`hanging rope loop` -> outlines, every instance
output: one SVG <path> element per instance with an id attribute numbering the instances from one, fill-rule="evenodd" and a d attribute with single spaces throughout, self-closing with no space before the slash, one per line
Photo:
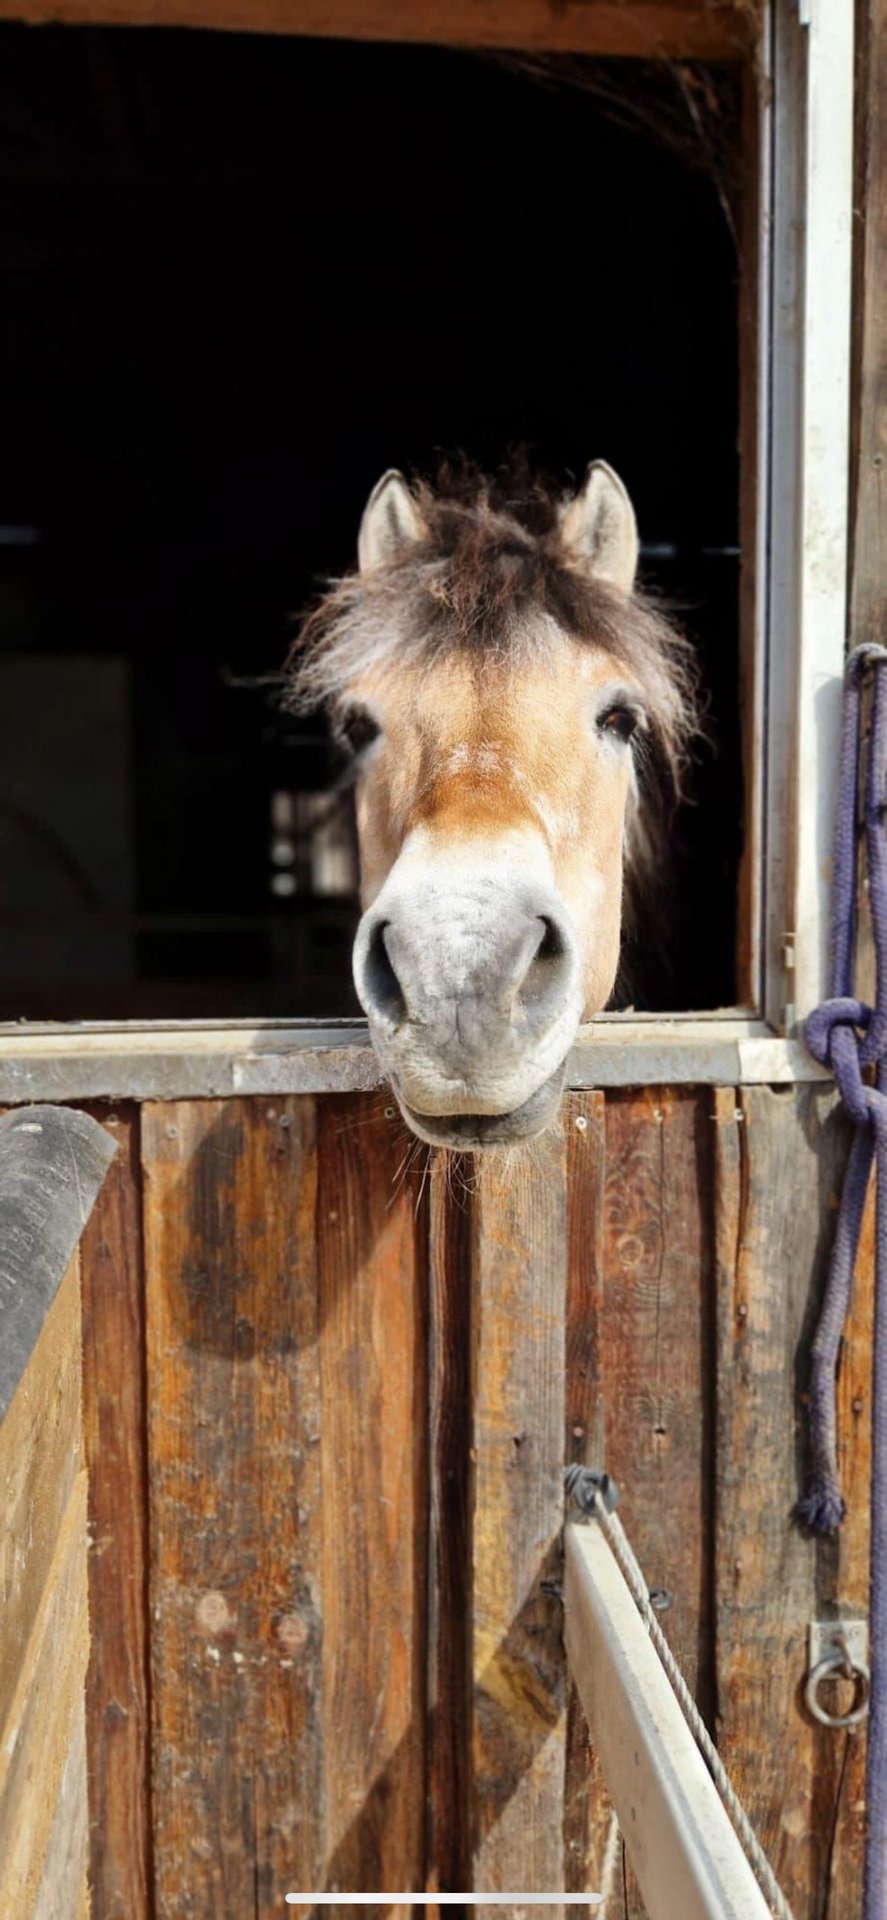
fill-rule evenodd
<path id="1" fill-rule="evenodd" d="M 846 1172 L 825 1297 L 812 1349 L 809 1400 L 811 1470 L 807 1492 L 798 1505 L 798 1517 L 815 1532 L 828 1533 L 839 1527 L 846 1511 L 839 1480 L 837 1450 L 836 1374 L 873 1162 L 877 1165 L 875 1233 L 875 1286 L 872 1439 L 870 1623 L 872 1668 L 866 1775 L 866 1847 L 864 1920 L 887 1920 L 887 824 L 887 648 L 857 648 L 848 659 L 845 678 L 840 779 L 834 851 L 830 996 L 807 1020 L 804 1037 L 815 1058 L 830 1069 L 857 1130 Z M 861 684 L 869 667 L 875 678 L 862 814 L 876 970 L 874 1007 L 854 997 L 857 876 L 857 791 L 862 750 Z M 862 1077 L 874 1067 L 873 1085 Z"/>
<path id="2" fill-rule="evenodd" d="M 830 997 L 808 1016 L 804 1037 L 811 1054 L 833 1074 L 844 1104 L 858 1130 L 846 1174 L 825 1299 L 812 1349 L 809 1395 L 810 1469 L 807 1490 L 797 1507 L 798 1518 L 815 1532 L 834 1532 L 845 1516 L 837 1463 L 836 1369 L 849 1301 L 866 1197 L 875 1153 L 887 1163 L 887 837 L 885 830 L 885 784 L 887 777 L 887 648 L 860 647 L 849 655 L 845 675 L 840 777 L 834 848 L 830 977 Z M 862 746 L 861 694 L 864 675 L 870 668 L 876 677 L 863 806 L 866 863 L 876 958 L 876 1003 L 873 1007 L 854 995 L 857 881 L 857 793 Z M 863 1077 L 874 1066 L 874 1084 Z"/>

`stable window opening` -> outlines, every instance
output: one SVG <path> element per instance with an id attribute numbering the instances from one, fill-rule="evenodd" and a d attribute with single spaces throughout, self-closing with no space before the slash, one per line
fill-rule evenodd
<path id="1" fill-rule="evenodd" d="M 442 455 L 461 451 L 492 469 L 516 446 L 565 484 L 602 456 L 625 478 L 639 514 L 643 582 L 671 606 L 697 649 L 709 730 L 672 828 L 670 873 L 628 962 L 622 1003 L 644 1011 L 712 1010 L 751 1002 L 744 736 L 740 650 L 740 67 L 478 55 L 436 48 L 180 33 L 4 28 L 0 72 L 7 140 L 0 147 L 3 433 L 0 473 L 0 1019 L 12 1020 L 320 1018 L 357 1014 L 349 957 L 357 913 L 354 836 L 325 722 L 283 714 L 276 681 L 295 617 L 327 578 L 352 565 L 360 513 L 373 482 L 390 464 L 429 475 Z"/>

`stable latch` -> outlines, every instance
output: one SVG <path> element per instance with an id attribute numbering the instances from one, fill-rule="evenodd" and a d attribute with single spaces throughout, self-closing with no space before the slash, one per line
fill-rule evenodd
<path id="1" fill-rule="evenodd" d="M 810 1621 L 808 1632 L 808 1667 L 804 1691 L 806 1704 L 810 1712 L 819 1723 L 832 1728 L 854 1727 L 864 1720 L 868 1712 L 870 1687 L 868 1625 L 864 1618 Z M 826 1681 L 841 1679 L 853 1683 L 853 1701 L 845 1714 L 834 1713 L 821 1703 L 820 1689 Z"/>

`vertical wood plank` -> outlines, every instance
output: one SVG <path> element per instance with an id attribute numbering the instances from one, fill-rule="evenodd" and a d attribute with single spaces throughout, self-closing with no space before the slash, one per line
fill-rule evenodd
<path id="1" fill-rule="evenodd" d="M 85 1774 L 76 1765 L 83 1748 L 84 1692 L 89 1636 L 86 1549 L 87 1507 L 86 1473 L 77 1473 L 54 1544 L 55 1549 L 8 1716 L 1 1728 L 0 1757 L 0 1913 L 31 1918 L 49 1898 L 51 1912 L 60 1913 L 58 1898 L 66 1870 L 72 1903 L 86 1871 L 88 1848 L 88 1815 Z"/>
<path id="2" fill-rule="evenodd" d="M 474 1885 L 478 1890 L 557 1891 L 563 1887 L 563 1818 L 565 1687 L 560 1608 L 566 1235 L 566 1158 L 562 1134 L 550 1133 L 535 1143 L 531 1154 L 482 1165 L 478 1180 L 473 1342 L 474 1350 L 476 1478 L 474 1520 Z"/>
<path id="3" fill-rule="evenodd" d="M 806 1443 L 802 1401 L 809 1343 L 822 1293 L 849 1133 L 832 1089 L 812 1085 L 783 1089 L 753 1088 L 715 1093 L 718 1367 L 716 1591 L 719 1746 L 797 1920 L 840 1920 L 859 1911 L 861 1740 L 817 1726 L 803 1706 L 808 1622 L 840 1611 L 865 1612 L 866 1499 L 855 1499 L 839 1536 L 816 1540 L 803 1536 L 792 1517 L 803 1483 Z M 841 1397 L 843 1469 L 848 1490 L 860 1491 L 868 1452 L 861 1406 L 848 1419 L 847 1392 L 858 1398 L 868 1336 L 858 1324 L 850 1332 Z"/>
<path id="4" fill-rule="evenodd" d="M 650 1586 L 664 1588 L 672 1601 L 661 1622 L 704 1713 L 712 1710 L 711 1501 L 714 1333 L 712 1225 L 709 1200 L 713 1163 L 712 1131 L 706 1093 L 690 1088 L 616 1092 L 607 1099 L 602 1342 L 609 1469 L 621 1487 L 620 1513 Z"/>
<path id="5" fill-rule="evenodd" d="M 88 1815 L 84 1753 L 84 1695 L 89 1639 L 87 1580 L 87 1486 L 82 1435 L 80 1270 L 78 1248 L 58 1286 L 0 1428 L 0 1590 L 4 1601 L 0 1620 L 0 1914 L 14 1916 L 59 1911 L 60 1888 L 67 1883 L 73 1905 L 85 1880 L 88 1850 Z"/>
<path id="6" fill-rule="evenodd" d="M 604 1289 L 603 1200 L 604 1196 L 606 1107 L 603 1092 L 568 1093 L 564 1102 L 568 1195 L 568 1234 L 566 1302 L 565 1459 L 597 1467 L 606 1462 L 605 1397 L 602 1373 L 601 1335 Z M 587 1725 L 577 1691 L 568 1678 L 564 1814 L 565 1888 L 572 1893 L 587 1890 L 607 1894 L 616 1855 L 615 1816 L 609 1802 L 600 1767 L 590 1745 Z"/>
<path id="7" fill-rule="evenodd" d="M 664 1589 L 669 1604 L 660 1621 L 703 1712 L 711 1719 L 713 1704 L 713 1614 L 711 1594 L 713 1421 L 713 1251 L 709 1196 L 712 1165 L 711 1127 L 705 1094 L 694 1088 L 658 1088 L 612 1092 L 607 1099 L 603 1239 L 604 1279 L 601 1342 L 608 1468 L 620 1485 L 620 1513 L 650 1587 Z M 609 1897 L 605 1914 L 640 1920 L 646 1911 L 621 1843 L 614 1855 L 612 1831 L 606 1867 Z"/>
<path id="8" fill-rule="evenodd" d="M 20 1678 L 34 1624 L 49 1578 L 58 1537 L 69 1502 L 83 1470 L 81 1334 L 78 1252 L 74 1257 L 47 1311 L 28 1362 L 0 1426 L 0 1668 L 0 1732 L 4 1727 Z"/>
<path id="9" fill-rule="evenodd" d="M 148 1693 L 147 1482 L 144 1303 L 138 1108 L 130 1104 L 104 1120 L 118 1147 L 81 1240 L 84 1438 L 89 1478 L 90 1553 L 89 1557 L 90 1655 L 86 1696 L 92 1920 L 147 1920 L 150 1913 L 150 1726 Z M 96 1109 L 94 1117 L 101 1120 L 108 1110 Z"/>
<path id="10" fill-rule="evenodd" d="M 143 1111 L 143 1140 L 151 1526 L 151 1576 L 156 1908 L 160 1920 L 280 1913 L 286 1889 L 322 1885 L 324 1821 L 321 1723 L 322 1539 L 315 1229 L 316 1167 L 314 1102 L 307 1098 L 275 1102 L 237 1100 L 147 1105 Z"/>
<path id="11" fill-rule="evenodd" d="M 860 1615 L 868 1613 L 872 1442 L 871 1415 L 875 1265 L 875 1212 L 873 1183 L 864 1217 L 854 1287 L 844 1332 L 837 1387 L 838 1463 L 848 1514 L 838 1540 L 838 1566 L 833 1580 L 839 1607 Z M 849 1896 L 857 1908 L 861 1903 L 865 1830 L 866 1725 L 835 1738 L 837 1766 L 834 1777 L 833 1820 L 825 1914 L 827 1920 L 841 1920 L 841 1903 Z M 826 1201 L 829 1238 L 836 1203 L 831 1191 Z"/>
<path id="12" fill-rule="evenodd" d="M 325 1099 L 319 1109 L 318 1243 L 323 1413 L 322 1453 L 324 1645 L 322 1692 L 326 1748 L 326 1874 L 331 1891 L 412 1891 L 424 1884 L 425 1716 L 426 1712 L 427 1414 L 425 1228 L 421 1198 L 422 1179 L 402 1174 L 411 1144 L 400 1121 L 388 1119 L 376 1095 Z"/>
<path id="13" fill-rule="evenodd" d="M 565 1409 L 565 1460 L 600 1467 L 606 1460 L 605 1407 L 601 1343 L 604 1298 L 604 1246 L 603 1209 L 606 1160 L 606 1102 L 602 1091 L 566 1094 L 563 1115 L 566 1147 L 568 1220 L 566 1294 Z"/>
<path id="14" fill-rule="evenodd" d="M 429 1327 L 430 1481 L 428 1701 L 429 1709 L 428 1800 L 428 1888 L 456 1893 L 471 1888 L 472 1781 L 471 1766 L 472 1622 L 468 1598 L 472 1557 L 473 1447 L 472 1369 L 471 1362 L 473 1208 L 474 1175 L 469 1162 L 452 1164 L 436 1155 L 430 1179 L 429 1257 Z"/>

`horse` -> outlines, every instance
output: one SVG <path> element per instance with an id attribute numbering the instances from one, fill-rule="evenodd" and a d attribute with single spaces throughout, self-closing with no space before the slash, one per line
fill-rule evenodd
<path id="1" fill-rule="evenodd" d="M 288 662 L 288 703 L 299 709 L 325 704 L 355 774 L 362 913 L 353 949 L 354 981 L 376 1054 L 409 1130 L 430 1145 L 471 1153 L 529 1140 L 555 1120 L 577 1027 L 609 1003 L 619 962 L 626 880 L 654 864 L 655 826 L 663 817 L 665 784 L 677 792 L 698 715 L 689 645 L 636 585 L 639 544 L 635 512 L 623 482 L 605 461 L 595 460 L 574 494 L 534 482 L 520 488 L 474 475 L 408 484 L 398 470 L 386 471 L 370 494 L 359 529 L 357 570 L 332 584 L 306 619 Z"/>

